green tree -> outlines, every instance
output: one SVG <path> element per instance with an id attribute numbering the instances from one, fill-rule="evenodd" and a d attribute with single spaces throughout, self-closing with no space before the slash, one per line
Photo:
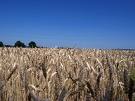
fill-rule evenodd
<path id="1" fill-rule="evenodd" d="M 34 48 L 37 47 L 36 43 L 34 41 L 30 41 L 32 42 L 29 42 L 29 46 L 30 48 Z"/>
<path id="2" fill-rule="evenodd" d="M 4 47 L 3 41 L 2 43 L 0 40 L 0 47 Z"/>
<path id="3" fill-rule="evenodd" d="M 20 41 L 17 41 L 14 46 L 15 47 L 26 47 L 24 43 Z"/>

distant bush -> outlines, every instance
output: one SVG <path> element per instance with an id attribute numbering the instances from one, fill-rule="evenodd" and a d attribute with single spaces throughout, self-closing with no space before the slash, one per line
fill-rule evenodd
<path id="1" fill-rule="evenodd" d="M 2 43 L 0 40 L 0 47 L 4 47 L 3 41 Z"/>
<path id="2" fill-rule="evenodd" d="M 30 41 L 32 42 L 29 42 L 29 46 L 30 48 L 34 48 L 37 47 L 36 43 L 34 41 Z"/>
<path id="3" fill-rule="evenodd" d="M 17 41 L 14 46 L 15 47 L 26 47 L 24 43 L 20 41 Z"/>
<path id="4" fill-rule="evenodd" d="M 4 45 L 4 47 L 13 47 L 15 46 L 9 45 Z"/>

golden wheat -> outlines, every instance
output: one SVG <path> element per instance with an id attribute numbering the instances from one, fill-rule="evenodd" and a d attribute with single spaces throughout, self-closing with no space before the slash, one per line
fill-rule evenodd
<path id="1" fill-rule="evenodd" d="M 127 101 L 131 101 L 134 99 L 135 83 L 134 78 L 134 74 L 130 71 L 133 71 L 135 67 L 135 51 L 117 50 L 109 50 L 87 49 L 68 49 L 46 48 L 42 49 L 38 48 L 31 49 L 27 48 L 0 48 L 0 101 Z"/>

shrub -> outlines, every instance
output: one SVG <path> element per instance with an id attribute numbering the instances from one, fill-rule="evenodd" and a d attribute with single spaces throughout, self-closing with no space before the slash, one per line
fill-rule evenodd
<path id="1" fill-rule="evenodd" d="M 15 47 L 26 47 L 24 43 L 20 41 L 17 41 L 14 46 Z"/>
<path id="2" fill-rule="evenodd" d="M 32 40 L 29 44 L 30 49 L 31 48 L 33 48 L 37 47 L 36 43 L 33 41 Z"/>
<path id="3" fill-rule="evenodd" d="M 0 41 L 0 47 L 3 47 L 4 46 L 3 42 Z"/>

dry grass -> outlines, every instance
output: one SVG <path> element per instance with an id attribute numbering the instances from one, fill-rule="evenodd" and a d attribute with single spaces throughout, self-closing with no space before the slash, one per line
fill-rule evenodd
<path id="1" fill-rule="evenodd" d="M 37 48 L 33 49 L 11 48 L 0 48 L 0 101 L 131 101 L 134 99 L 135 83 L 135 76 L 133 71 L 135 67 L 135 51 L 128 51 L 106 50 L 84 49 L 58 49 L 52 48 L 41 49 Z"/>

